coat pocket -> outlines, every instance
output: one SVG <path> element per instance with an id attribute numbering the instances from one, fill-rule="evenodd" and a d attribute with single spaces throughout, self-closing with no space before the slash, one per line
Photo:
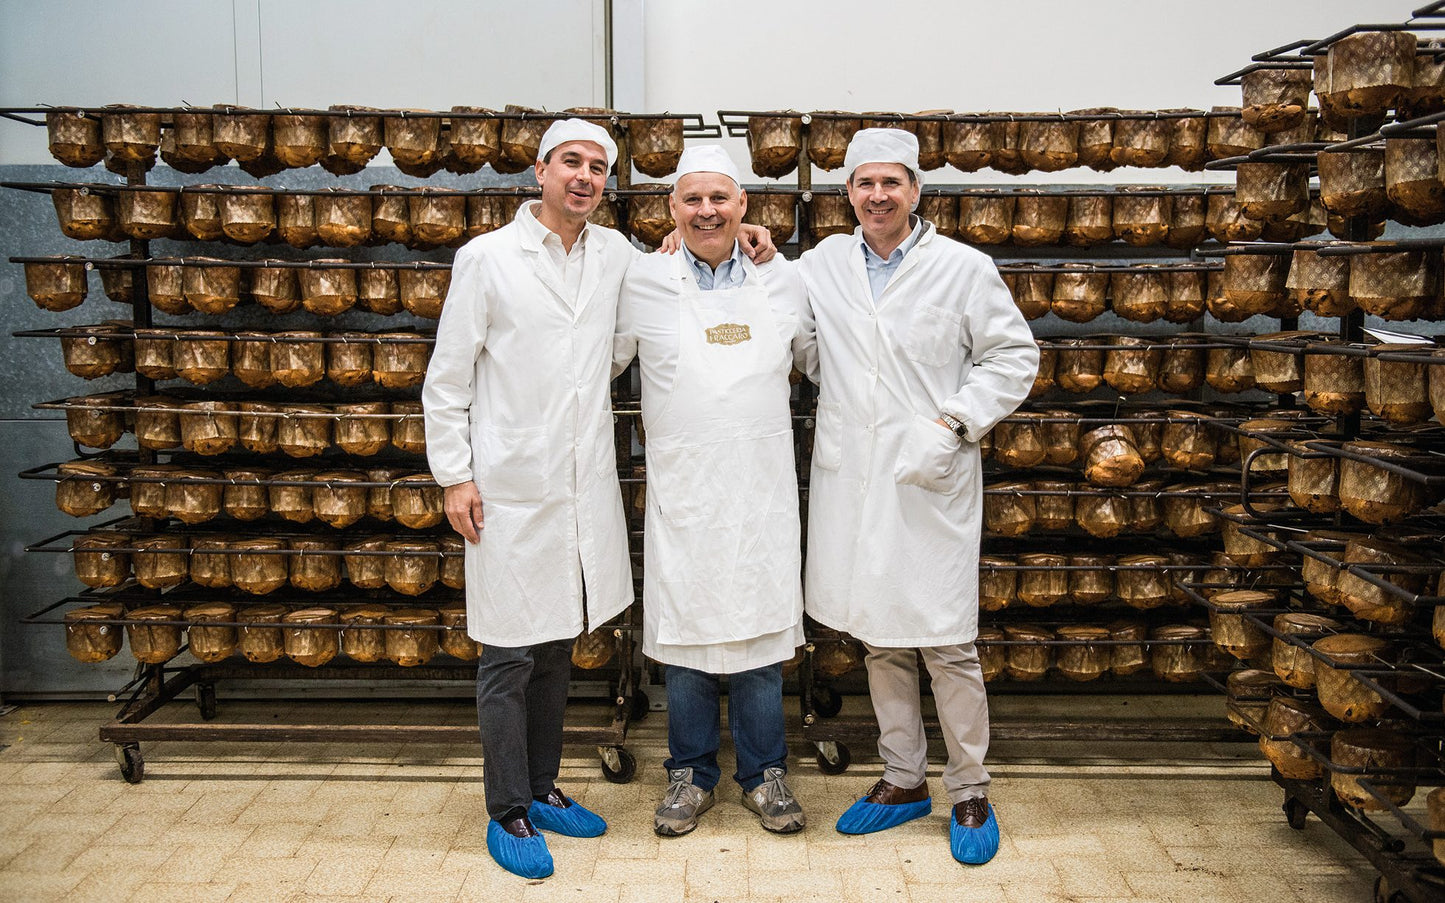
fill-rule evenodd
<path id="1" fill-rule="evenodd" d="M 481 430 L 481 443 L 485 467 L 481 479 L 481 492 L 483 500 L 538 501 L 544 496 L 549 446 L 546 427 L 517 429 L 483 426 Z"/>
<path id="2" fill-rule="evenodd" d="M 906 356 L 916 362 L 930 366 L 943 366 L 957 355 L 961 346 L 961 316 L 951 311 L 928 305 L 919 305 L 913 311 L 901 343 Z"/>
<path id="3" fill-rule="evenodd" d="M 841 405 L 836 402 L 820 402 L 817 407 L 812 453 L 812 463 L 816 466 L 828 470 L 836 471 L 840 469 L 842 458 L 842 422 Z"/>
<path id="4" fill-rule="evenodd" d="M 924 416 L 915 415 L 907 429 L 895 463 L 894 476 L 897 483 L 917 486 L 933 492 L 951 492 L 957 485 L 962 441 L 947 428 Z"/>

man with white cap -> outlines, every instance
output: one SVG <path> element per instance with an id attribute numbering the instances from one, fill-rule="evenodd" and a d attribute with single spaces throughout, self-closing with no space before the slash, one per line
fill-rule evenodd
<path id="1" fill-rule="evenodd" d="M 664 764 L 670 783 L 653 821 L 657 835 L 687 834 L 712 804 L 719 777 L 719 687 L 725 677 L 728 687 L 728 719 L 737 754 L 736 780 L 744 803 L 770 832 L 793 833 L 804 828 L 804 813 L 787 786 L 781 667 L 803 641 L 799 513 L 791 421 L 789 372 L 803 349 L 801 323 L 806 294 L 793 264 L 781 258 L 757 266 L 741 253 L 737 236 L 748 201 L 733 161 L 719 146 L 694 146 L 683 152 L 669 204 L 682 242 L 679 254 L 650 256 L 635 263 L 622 282 L 613 372 L 621 372 L 636 355 L 640 363 L 648 481 L 644 551 L 644 654 L 666 666 L 669 756 Z"/>
<path id="2" fill-rule="evenodd" d="M 979 440 L 1026 397 L 1037 370 L 1038 348 L 991 259 L 966 245 L 939 237 L 933 225 L 914 215 L 923 181 L 915 135 L 896 129 L 865 129 L 852 138 L 845 157 L 849 199 L 862 226 L 854 234 L 829 236 L 802 257 L 800 269 L 808 291 L 818 370 L 808 374 L 820 383 L 810 482 L 806 604 L 810 617 L 862 640 L 885 768 L 882 778 L 838 819 L 837 831 L 856 835 L 890 828 L 932 811 L 925 775 L 927 747 L 921 715 L 917 649 L 927 665 L 948 754 L 942 782 L 952 805 L 949 842 L 955 859 L 972 865 L 989 861 L 998 849 L 998 823 L 987 798 L 988 709 L 977 653 L 977 579 L 982 500 Z"/>
<path id="3" fill-rule="evenodd" d="M 483 753 L 489 851 L 502 868 L 528 878 L 546 877 L 554 863 L 539 829 L 572 836 L 599 836 L 607 824 L 556 787 L 573 641 L 584 629 L 600 626 L 633 602 L 633 584 L 614 448 L 608 375 L 618 290 L 627 267 L 641 255 L 621 234 L 586 222 L 600 201 L 618 150 L 607 130 L 581 119 L 554 121 L 541 140 L 535 174 L 542 200 L 522 205 L 513 223 L 474 239 L 458 251 L 423 391 L 429 466 L 443 493 L 448 521 L 465 539 L 467 634 L 483 644 L 477 675 L 477 706 Z"/>

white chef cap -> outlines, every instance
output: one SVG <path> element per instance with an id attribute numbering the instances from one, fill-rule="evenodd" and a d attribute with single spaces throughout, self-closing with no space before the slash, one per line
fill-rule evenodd
<path id="1" fill-rule="evenodd" d="M 741 178 L 739 170 L 728 153 L 719 145 L 697 145 L 686 148 L 681 155 L 674 178 L 674 186 L 686 175 L 699 172 L 712 172 L 725 175 L 741 188 Z"/>
<path id="2" fill-rule="evenodd" d="M 593 123 L 581 119 L 569 118 L 555 120 L 548 128 L 544 134 L 539 145 L 537 158 L 540 163 L 554 148 L 566 143 L 577 141 L 589 142 L 599 145 L 604 151 L 609 169 L 615 164 L 618 154 L 617 146 L 607 130 Z"/>
<path id="3" fill-rule="evenodd" d="M 917 185 L 921 189 L 924 182 L 923 173 L 919 164 L 919 145 L 915 135 L 905 130 L 892 128 L 870 128 L 858 131 L 850 141 L 845 155 L 844 168 L 846 179 L 851 180 L 853 173 L 859 166 L 869 163 L 898 163 L 913 171 Z"/>

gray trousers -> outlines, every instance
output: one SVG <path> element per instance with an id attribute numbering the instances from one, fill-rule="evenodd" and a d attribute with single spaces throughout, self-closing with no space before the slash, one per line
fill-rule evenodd
<path id="1" fill-rule="evenodd" d="M 942 785 L 952 803 L 987 795 L 990 777 L 983 764 L 989 742 L 989 721 L 985 686 L 975 645 L 971 643 L 919 649 L 932 679 L 932 689 L 948 754 Z M 927 745 L 921 711 L 919 673 L 915 649 L 876 647 L 865 643 L 870 694 L 880 731 L 878 750 L 885 764 L 884 779 L 899 787 L 912 788 L 924 782 L 927 764 Z"/>
<path id="2" fill-rule="evenodd" d="M 484 759 L 483 782 L 487 812 L 492 819 L 499 819 L 514 807 L 527 808 L 536 796 L 544 795 L 554 787 L 560 767 L 564 710 L 567 698 L 573 640 L 559 640 L 519 648 L 484 644 L 477 671 L 478 720 Z"/>

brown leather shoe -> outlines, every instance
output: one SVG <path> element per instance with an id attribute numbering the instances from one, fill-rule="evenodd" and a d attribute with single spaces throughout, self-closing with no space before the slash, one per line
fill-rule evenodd
<path id="1" fill-rule="evenodd" d="M 525 814 L 523 815 L 512 818 L 506 818 L 499 820 L 500 827 L 508 834 L 520 838 L 541 836 Z"/>
<path id="2" fill-rule="evenodd" d="M 864 798 L 865 802 L 887 805 L 892 805 L 917 802 L 929 798 L 926 780 L 915 788 L 901 788 L 885 780 L 879 779 Z"/>
<path id="3" fill-rule="evenodd" d="M 953 807 L 953 820 L 964 828 L 981 828 L 987 820 L 989 811 L 987 796 L 963 800 Z"/>
<path id="4" fill-rule="evenodd" d="M 543 796 L 534 796 L 535 800 L 546 805 L 562 809 L 568 808 L 572 805 L 572 801 L 558 788 L 555 786 Z"/>

